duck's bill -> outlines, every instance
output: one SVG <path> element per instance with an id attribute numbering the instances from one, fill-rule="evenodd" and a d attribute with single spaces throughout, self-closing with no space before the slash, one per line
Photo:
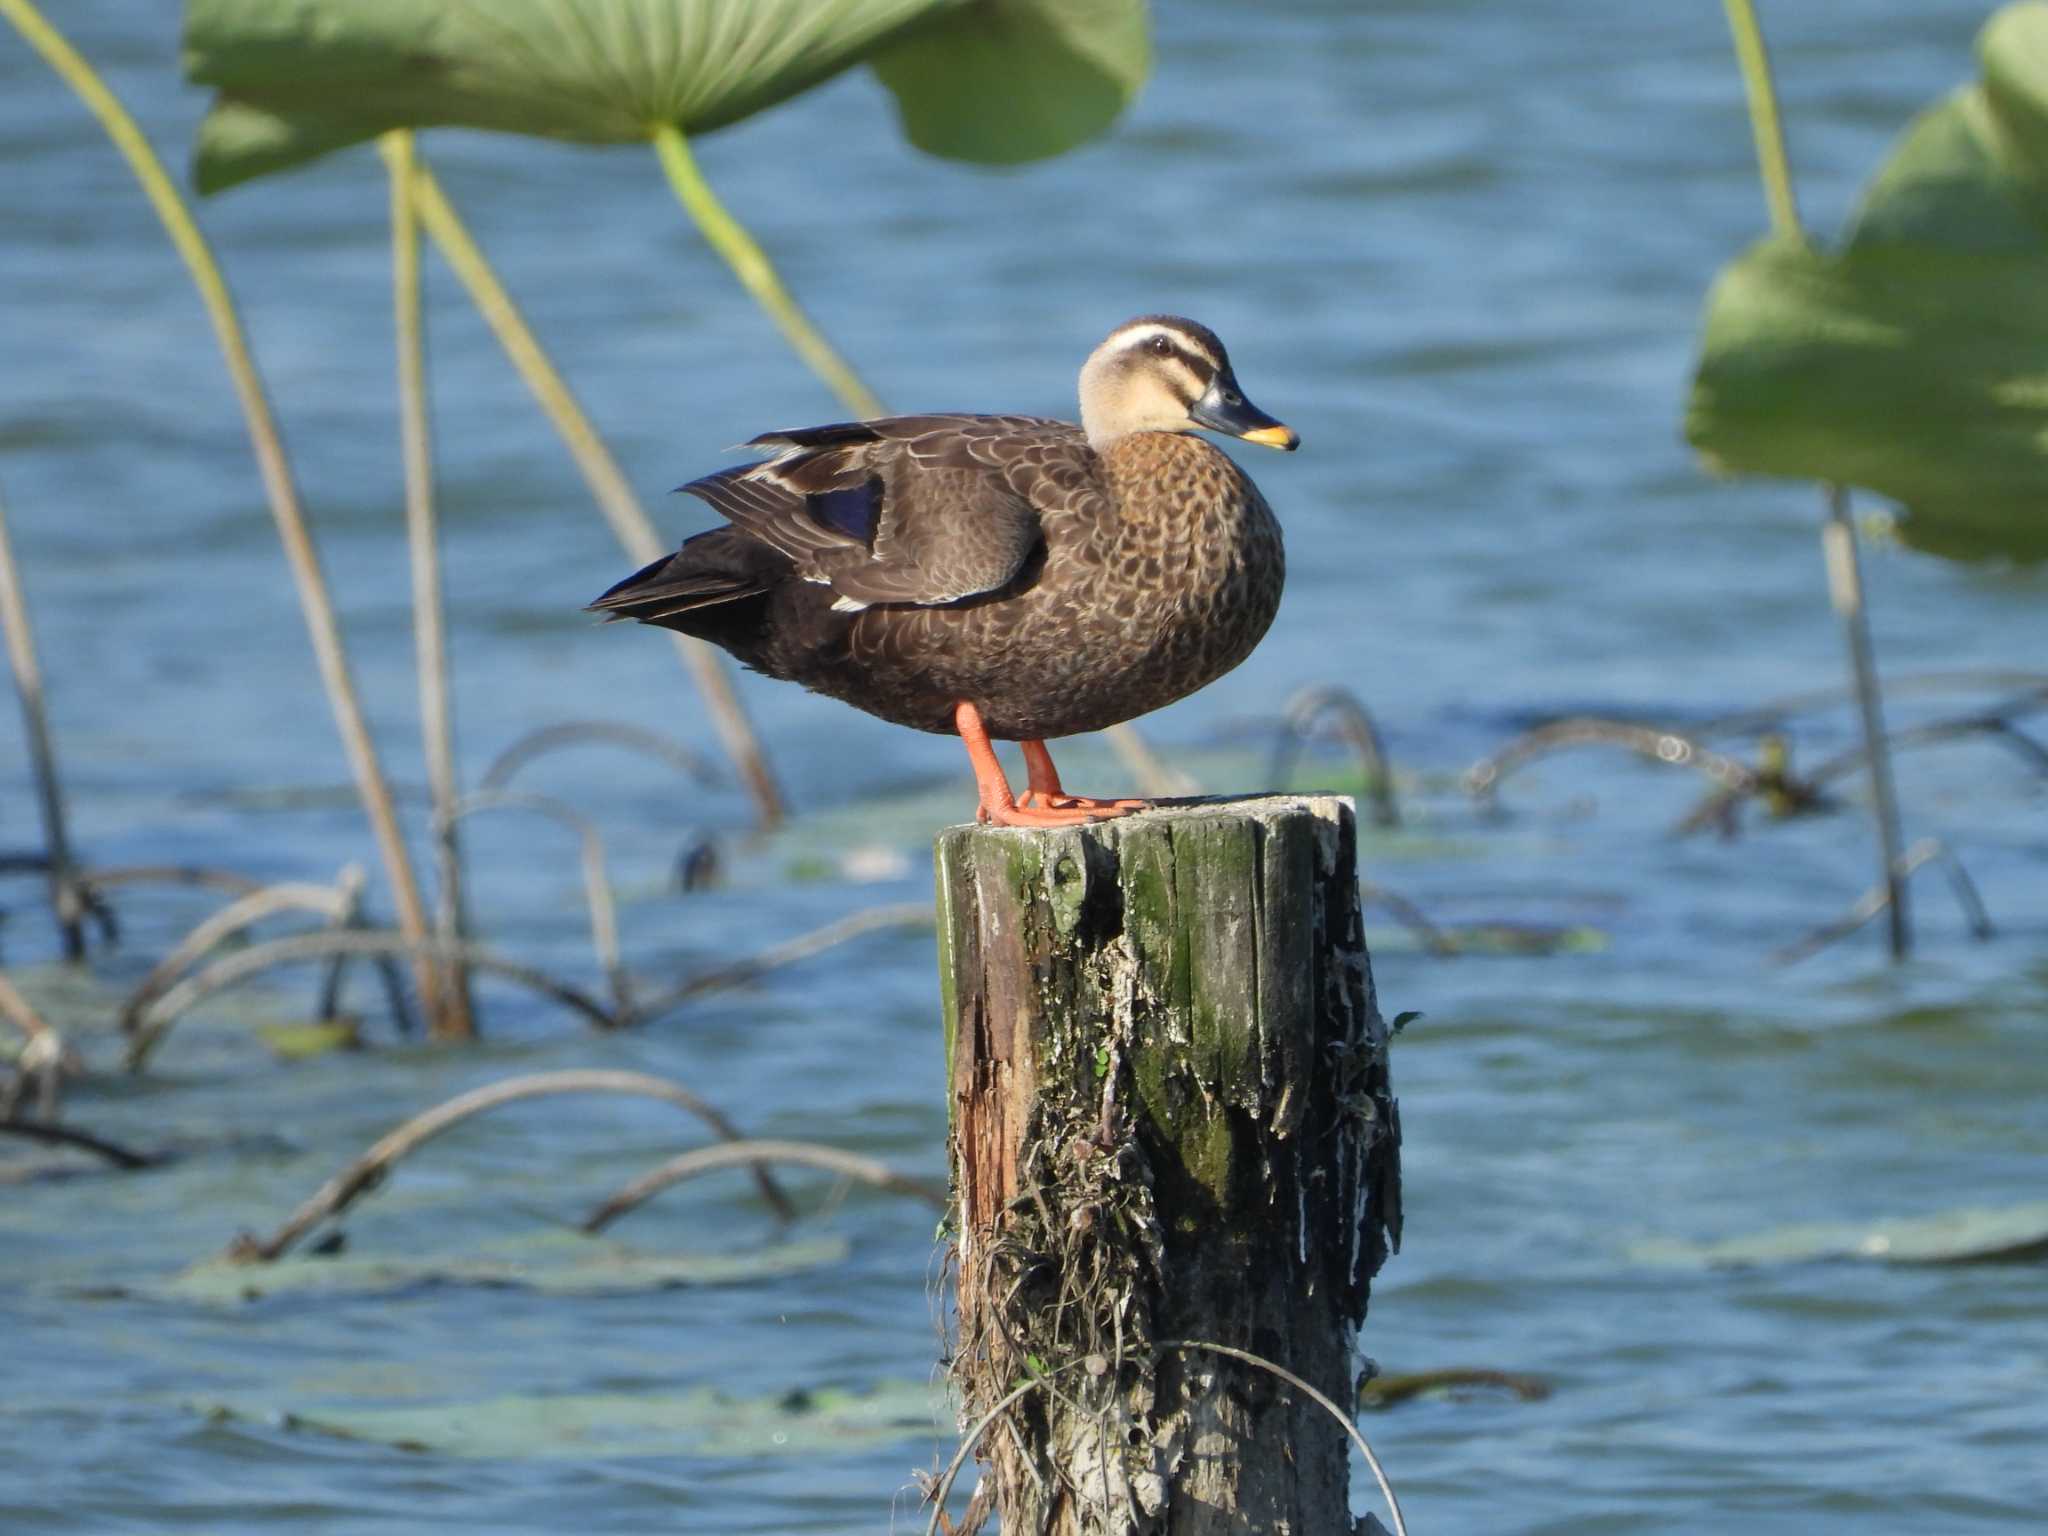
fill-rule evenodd
<path id="1" fill-rule="evenodd" d="M 1232 386 L 1218 381 L 1189 410 L 1189 418 L 1199 426 L 1252 442 L 1291 452 L 1299 445 L 1299 437 L 1293 430 L 1255 407 Z"/>

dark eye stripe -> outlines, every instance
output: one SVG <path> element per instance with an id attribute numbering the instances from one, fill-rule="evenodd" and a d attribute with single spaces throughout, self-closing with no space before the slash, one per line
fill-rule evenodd
<path id="1" fill-rule="evenodd" d="M 1211 375 L 1220 370 L 1220 362 L 1194 341 L 1170 329 L 1148 327 L 1148 334 L 1134 336 L 1124 344 L 1131 356 L 1176 356 L 1204 375 Z M 1171 350 L 1163 354 L 1157 349 L 1162 341 Z"/>

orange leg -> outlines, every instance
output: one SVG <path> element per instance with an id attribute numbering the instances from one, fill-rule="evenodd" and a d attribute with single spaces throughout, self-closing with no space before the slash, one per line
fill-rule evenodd
<path id="1" fill-rule="evenodd" d="M 1073 807 L 1057 808 L 1018 805 L 976 708 L 970 701 L 957 702 L 954 713 L 956 729 L 967 749 L 975 776 L 979 797 L 977 818 L 1005 826 L 1052 827 L 1083 824 L 1099 818 L 1087 809 Z"/>
<path id="2" fill-rule="evenodd" d="M 1067 794 L 1062 787 L 1057 771 L 1043 740 L 1022 742 L 1030 786 L 1018 802 L 1028 807 L 1041 807 L 1053 809 L 1080 809 L 1102 815 L 1113 815 L 1146 808 L 1150 803 L 1140 799 L 1121 799 L 1109 800 Z"/>

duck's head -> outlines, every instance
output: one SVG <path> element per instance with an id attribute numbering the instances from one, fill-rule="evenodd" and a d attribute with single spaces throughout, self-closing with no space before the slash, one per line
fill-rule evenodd
<path id="1" fill-rule="evenodd" d="M 1182 317 L 1148 314 L 1120 325 L 1090 356 L 1080 375 L 1081 418 L 1089 442 L 1100 451 L 1130 433 L 1147 431 L 1184 432 L 1207 429 L 1290 452 L 1298 446 L 1298 434 L 1251 404 L 1239 388 L 1222 343 L 1210 329 Z"/>

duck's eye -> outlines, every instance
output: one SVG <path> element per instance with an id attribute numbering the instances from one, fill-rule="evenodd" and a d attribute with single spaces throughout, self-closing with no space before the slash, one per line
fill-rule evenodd
<path id="1" fill-rule="evenodd" d="M 1150 343 L 1150 349 L 1156 355 L 1162 357 L 1170 355 L 1173 349 L 1169 340 L 1163 336 L 1154 336 Z"/>

